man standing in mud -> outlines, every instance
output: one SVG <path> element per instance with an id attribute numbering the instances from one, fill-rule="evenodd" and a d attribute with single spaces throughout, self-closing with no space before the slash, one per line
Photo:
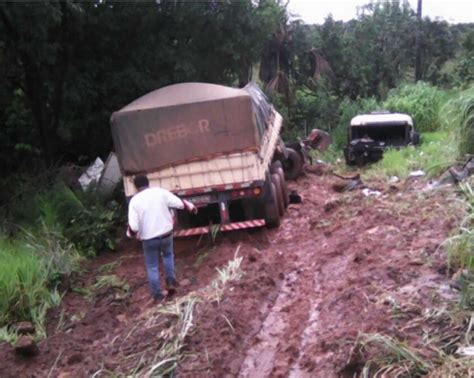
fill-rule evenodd
<path id="1" fill-rule="evenodd" d="M 130 237 L 136 236 L 138 240 L 142 240 L 146 268 L 149 282 L 152 293 L 154 299 L 160 301 L 164 298 L 160 286 L 159 261 L 160 253 L 163 259 L 167 287 L 169 296 L 175 293 L 176 287 L 176 281 L 174 269 L 173 230 L 173 217 L 170 209 L 185 209 L 190 212 L 196 214 L 198 209 L 190 202 L 182 200 L 167 190 L 160 188 L 150 188 L 148 178 L 144 175 L 139 175 L 134 178 L 134 183 L 138 192 L 132 198 L 129 204 L 128 215 L 128 225 L 127 236 Z"/>

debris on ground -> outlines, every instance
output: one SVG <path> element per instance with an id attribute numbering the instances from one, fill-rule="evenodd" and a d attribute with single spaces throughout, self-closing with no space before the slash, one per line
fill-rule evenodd
<path id="1" fill-rule="evenodd" d="M 302 202 L 302 197 L 295 191 L 297 190 L 292 190 L 289 195 L 289 203 L 294 204 L 298 204 Z"/>
<path id="2" fill-rule="evenodd" d="M 122 177 L 116 154 L 112 152 L 109 155 L 105 164 L 98 156 L 95 161 L 93 162 L 79 178 L 79 182 L 83 190 L 83 191 L 96 190 L 98 194 L 105 195 L 111 194 L 119 182 L 121 181 Z"/>
<path id="3" fill-rule="evenodd" d="M 314 174 L 318 176 L 322 176 L 325 172 L 326 166 L 323 164 L 315 163 L 317 164 L 305 164 L 304 167 L 304 171 L 307 173 Z"/>
<path id="4" fill-rule="evenodd" d="M 15 328 L 17 333 L 20 335 L 24 335 L 33 334 L 35 333 L 35 328 L 33 324 L 31 322 L 27 321 L 23 321 L 16 324 Z"/>
<path id="5" fill-rule="evenodd" d="M 98 156 L 96 159 L 79 178 L 79 182 L 81 186 L 84 191 L 88 190 L 91 186 L 97 183 L 104 168 L 104 163 Z"/>
<path id="6" fill-rule="evenodd" d="M 331 176 L 332 175 L 340 179 L 346 181 L 341 181 L 337 182 L 332 185 L 333 190 L 337 192 L 343 192 L 354 191 L 352 190 L 363 188 L 364 186 L 360 177 L 360 173 L 354 176 L 349 177 L 340 175 L 334 172 L 331 172 Z"/>
<path id="7" fill-rule="evenodd" d="M 367 197 L 378 197 L 382 195 L 382 193 L 380 191 L 376 190 L 372 190 L 368 188 L 364 188 L 362 191 L 363 195 Z"/>
<path id="8" fill-rule="evenodd" d="M 388 181 L 390 184 L 394 184 L 399 182 L 400 180 L 401 179 L 397 176 L 391 176 Z"/>
<path id="9" fill-rule="evenodd" d="M 438 180 L 429 181 L 423 190 L 426 191 L 457 184 L 466 180 L 471 176 L 474 175 L 474 156 L 468 155 L 463 165 L 457 166 L 452 166 L 441 175 Z"/>
<path id="10" fill-rule="evenodd" d="M 32 337 L 27 335 L 22 335 L 18 340 L 15 345 L 15 351 L 16 353 L 25 357 L 31 357 L 35 356 L 39 354 L 39 349 Z"/>
<path id="11" fill-rule="evenodd" d="M 459 355 L 467 357 L 474 357 L 474 346 L 470 346 L 466 347 L 458 348 L 459 349 L 455 352 Z"/>
<path id="12" fill-rule="evenodd" d="M 409 173 L 408 177 L 411 178 L 416 178 L 421 177 L 426 175 L 426 173 L 422 170 L 415 170 L 417 171 L 413 171 Z"/>

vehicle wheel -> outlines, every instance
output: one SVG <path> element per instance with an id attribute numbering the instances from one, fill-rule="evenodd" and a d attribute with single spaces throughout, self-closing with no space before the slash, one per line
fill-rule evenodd
<path id="1" fill-rule="evenodd" d="M 288 191 L 282 164 L 281 161 L 277 160 L 278 161 L 274 161 L 270 167 L 270 171 L 273 175 L 275 173 L 280 176 L 281 184 L 281 189 L 283 200 L 283 201 L 285 208 L 288 207 L 289 203 L 289 198 Z"/>
<path id="2" fill-rule="evenodd" d="M 276 173 L 276 172 L 278 169 L 279 168 L 283 169 L 283 166 L 281 161 L 279 160 L 277 160 L 273 162 L 270 167 L 270 173 Z"/>
<path id="3" fill-rule="evenodd" d="M 276 172 L 279 176 L 280 178 L 282 197 L 283 195 L 283 201 L 285 208 L 287 208 L 289 204 L 289 197 L 288 193 L 287 184 L 285 178 L 283 169 L 280 167 L 278 168 L 277 168 L 275 174 Z"/>
<path id="4" fill-rule="evenodd" d="M 276 194 L 276 189 L 274 184 L 270 181 L 270 198 L 265 202 L 264 207 L 264 217 L 266 224 L 267 228 L 275 228 L 280 226 L 281 221 L 278 206 Z"/>
<path id="5" fill-rule="evenodd" d="M 272 181 L 275 186 L 278 206 L 280 216 L 283 216 L 285 211 L 285 207 L 283 198 L 282 187 L 280 176 L 276 173 L 275 173 L 271 175 L 271 177 Z"/>
<path id="6" fill-rule="evenodd" d="M 291 148 L 287 148 L 288 158 L 282 162 L 284 172 L 286 180 L 294 180 L 302 174 L 303 168 L 303 158 L 298 152 Z"/>

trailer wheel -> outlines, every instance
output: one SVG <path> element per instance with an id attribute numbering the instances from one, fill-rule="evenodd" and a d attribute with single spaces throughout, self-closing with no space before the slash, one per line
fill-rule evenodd
<path id="1" fill-rule="evenodd" d="M 278 206 L 280 216 L 284 216 L 285 209 L 282 190 L 282 186 L 280 176 L 276 173 L 272 174 L 271 173 L 271 178 L 276 190 L 276 194 Z"/>
<path id="2" fill-rule="evenodd" d="M 279 175 L 281 186 L 283 199 L 284 207 L 287 208 L 289 204 L 289 197 L 288 193 L 287 184 L 285 178 L 283 169 L 280 167 L 279 167 L 274 171 Z"/>
<path id="3" fill-rule="evenodd" d="M 303 170 L 303 158 L 298 152 L 291 148 L 287 148 L 288 158 L 282 162 L 284 172 L 286 180 L 294 180 L 302 174 Z"/>
<path id="4" fill-rule="evenodd" d="M 270 197 L 264 205 L 264 217 L 266 224 L 267 228 L 275 228 L 280 226 L 281 221 L 278 206 L 276 194 L 276 189 L 274 183 L 270 181 Z"/>

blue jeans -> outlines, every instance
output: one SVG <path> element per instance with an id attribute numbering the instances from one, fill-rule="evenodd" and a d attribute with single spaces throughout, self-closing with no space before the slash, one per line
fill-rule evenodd
<path id="1" fill-rule="evenodd" d="M 175 279 L 174 268 L 173 237 L 171 234 L 170 236 L 160 239 L 156 238 L 142 241 L 146 267 L 149 283 L 153 296 L 159 295 L 161 293 L 160 286 L 159 259 L 160 253 L 162 256 L 166 275 L 166 279 Z"/>

